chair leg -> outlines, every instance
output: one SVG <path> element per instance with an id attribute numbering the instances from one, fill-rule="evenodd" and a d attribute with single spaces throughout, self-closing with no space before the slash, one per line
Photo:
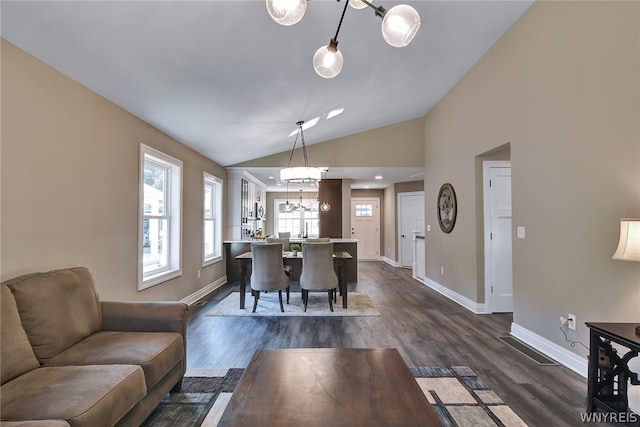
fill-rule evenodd
<path id="1" fill-rule="evenodd" d="M 333 290 L 329 290 L 328 293 L 328 298 L 330 310 L 331 312 L 335 311 L 333 309 L 333 294 L 334 294 Z"/>
<path id="2" fill-rule="evenodd" d="M 290 286 L 287 286 L 286 291 L 286 303 L 289 304 L 290 296 Z"/>
<path id="3" fill-rule="evenodd" d="M 303 288 L 302 292 L 304 304 L 304 312 L 308 311 L 307 310 L 308 298 L 308 290 L 304 290 Z"/>
<path id="4" fill-rule="evenodd" d="M 282 290 L 278 290 L 279 303 L 280 305 L 281 312 L 284 312 L 283 300 L 282 297 Z"/>
<path id="5" fill-rule="evenodd" d="M 254 301 L 252 313 L 255 313 L 256 310 L 259 297 L 260 291 L 254 291 Z"/>

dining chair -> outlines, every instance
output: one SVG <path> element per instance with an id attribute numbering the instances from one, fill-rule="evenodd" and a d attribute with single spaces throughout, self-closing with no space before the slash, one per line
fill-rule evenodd
<path id="1" fill-rule="evenodd" d="M 281 238 L 267 237 L 265 240 L 266 243 L 281 243 L 282 245 L 282 250 L 285 251 L 289 251 L 290 247 L 289 238 Z"/>
<path id="2" fill-rule="evenodd" d="M 302 242 L 302 252 L 303 258 L 300 282 L 304 304 L 304 310 L 306 313 L 309 296 L 309 291 L 327 291 L 330 311 L 333 312 L 333 300 L 334 294 L 339 282 L 333 266 L 333 243 L 329 242 L 324 242 L 314 243 Z"/>
<path id="3" fill-rule="evenodd" d="M 290 237 L 290 232 L 278 232 L 278 238 L 285 238 L 289 239 Z"/>
<path id="4" fill-rule="evenodd" d="M 253 312 L 255 313 L 260 296 L 260 292 L 273 291 L 277 290 L 281 312 L 284 312 L 282 296 L 282 290 L 286 288 L 287 296 L 287 304 L 289 301 L 289 293 L 290 277 L 285 272 L 283 264 L 283 251 L 281 243 L 267 243 L 255 244 L 251 244 L 252 262 L 252 270 L 250 283 L 254 296 Z"/>

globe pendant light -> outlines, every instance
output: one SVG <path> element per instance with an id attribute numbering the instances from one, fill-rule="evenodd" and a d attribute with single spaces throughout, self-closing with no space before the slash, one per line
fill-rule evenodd
<path id="1" fill-rule="evenodd" d="M 337 48 L 338 40 L 331 39 L 329 45 L 320 47 L 313 56 L 313 66 L 317 74 L 324 78 L 332 78 L 339 74 L 343 66 L 343 55 Z"/>
<path id="2" fill-rule="evenodd" d="M 350 2 L 346 1 L 337 29 L 335 36 L 330 40 L 329 45 L 320 47 L 315 53 L 313 59 L 313 66 L 317 74 L 325 78 L 333 78 L 341 72 L 343 65 L 343 54 L 337 49 L 338 41 L 338 35 L 348 6 Z"/>
<path id="3" fill-rule="evenodd" d="M 388 10 L 381 6 L 376 7 L 369 0 L 346 0 L 335 36 L 331 38 L 329 44 L 318 49 L 313 56 L 313 67 L 317 74 L 324 78 L 333 78 L 342 71 L 344 59 L 342 54 L 338 49 L 338 35 L 348 6 L 357 9 L 372 8 L 377 16 L 382 19 L 381 29 L 383 37 L 388 44 L 394 47 L 403 47 L 408 45 L 416 35 L 421 25 L 420 17 L 416 9 L 408 5 L 397 5 Z M 266 0 L 268 12 L 275 21 L 285 26 L 292 25 L 300 21 L 306 11 L 308 0 Z"/>
<path id="4" fill-rule="evenodd" d="M 360 0 L 348 0 L 350 6 L 354 8 L 355 9 L 363 9 L 367 7 L 367 4 L 363 2 Z"/>
<path id="5" fill-rule="evenodd" d="M 402 4 L 393 7 L 384 14 L 382 24 L 382 31 L 383 37 L 388 44 L 394 47 L 403 47 L 408 45 L 412 40 L 416 34 L 421 24 L 420 17 L 416 10 L 412 6 Z"/>
<path id="6" fill-rule="evenodd" d="M 266 5 L 268 12 L 274 21 L 284 26 L 288 26 L 293 25 L 299 22 L 305 14 L 307 7 L 307 0 L 266 0 Z"/>

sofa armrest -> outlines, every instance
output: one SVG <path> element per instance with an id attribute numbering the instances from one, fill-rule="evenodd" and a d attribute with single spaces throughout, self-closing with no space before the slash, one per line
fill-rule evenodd
<path id="1" fill-rule="evenodd" d="M 103 318 L 103 330 L 118 331 L 141 332 L 178 332 L 186 339 L 186 331 L 189 312 L 189 308 L 187 304 L 179 302 L 153 302 L 119 301 L 115 302 L 107 301 L 101 301 L 101 305 Z"/>

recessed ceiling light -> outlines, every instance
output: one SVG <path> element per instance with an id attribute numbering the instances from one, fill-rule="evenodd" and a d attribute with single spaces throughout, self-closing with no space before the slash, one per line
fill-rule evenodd
<path id="1" fill-rule="evenodd" d="M 268 179 L 274 179 L 274 177 L 272 176 L 268 176 Z"/>
<path id="2" fill-rule="evenodd" d="M 375 178 L 376 180 L 380 180 L 383 179 L 383 176 L 379 175 L 376 175 Z"/>
<path id="3" fill-rule="evenodd" d="M 328 120 L 334 117 L 343 113 L 344 109 L 345 108 L 340 108 L 338 109 L 331 110 L 327 115 L 326 118 Z"/>

